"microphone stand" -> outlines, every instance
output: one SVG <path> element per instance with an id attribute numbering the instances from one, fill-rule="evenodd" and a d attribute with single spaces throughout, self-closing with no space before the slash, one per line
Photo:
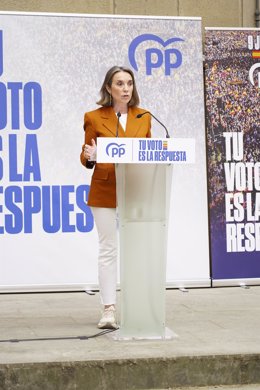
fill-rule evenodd
<path id="1" fill-rule="evenodd" d="M 117 112 L 116 115 L 118 119 L 117 119 L 116 134 L 116 138 L 118 138 L 119 123 L 119 120 L 121 116 L 121 113 L 119 112 Z"/>
<path id="2" fill-rule="evenodd" d="M 144 115 L 146 114 L 150 114 L 165 130 L 166 134 L 166 138 L 170 138 L 170 136 L 166 127 L 162 122 L 149 111 L 147 111 L 145 112 L 137 115 L 136 118 L 140 118 Z"/>

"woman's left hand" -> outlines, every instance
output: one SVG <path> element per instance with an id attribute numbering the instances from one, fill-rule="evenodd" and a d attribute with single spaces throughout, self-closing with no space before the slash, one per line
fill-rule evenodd
<path id="1" fill-rule="evenodd" d="M 92 161 L 96 161 L 96 144 L 94 139 L 91 140 L 91 145 L 85 144 L 84 149 L 84 156 L 87 160 Z"/>

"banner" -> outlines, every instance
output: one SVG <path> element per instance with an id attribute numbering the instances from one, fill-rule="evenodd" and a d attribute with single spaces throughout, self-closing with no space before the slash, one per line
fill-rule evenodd
<path id="1" fill-rule="evenodd" d="M 167 281 L 170 285 L 188 283 L 209 285 L 209 263 L 207 217 L 205 141 L 204 132 L 203 78 L 201 43 L 201 19 L 121 16 L 15 13 L 2 12 L 0 16 L 0 237 L 1 244 L 0 265 L 0 291 L 11 291 L 59 289 L 85 289 L 97 286 L 97 270 L 98 240 L 91 210 L 86 204 L 92 172 L 80 164 L 79 156 L 84 139 L 83 123 L 84 113 L 98 108 L 99 92 L 107 70 L 115 65 L 125 65 L 134 70 L 141 106 L 152 112 L 166 124 L 172 137 L 195 139 L 196 147 L 195 164 L 176 165 L 174 169 L 172 202 L 169 237 Z M 157 123 L 152 122 L 152 137 L 157 138 L 165 137 L 164 129 Z"/>
<path id="2" fill-rule="evenodd" d="M 260 29 L 207 29 L 206 34 L 205 49 L 206 61 L 205 65 L 208 162 L 209 194 L 211 245 L 212 267 L 212 275 L 214 280 L 239 279 L 255 279 L 260 278 L 260 106 L 259 102 L 260 88 Z"/>

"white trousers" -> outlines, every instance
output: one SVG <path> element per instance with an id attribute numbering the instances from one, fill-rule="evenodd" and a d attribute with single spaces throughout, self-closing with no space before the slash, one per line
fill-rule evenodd
<path id="1" fill-rule="evenodd" d="M 91 207 L 98 234 L 99 240 L 98 274 L 99 287 L 100 291 L 101 303 L 104 305 L 111 305 L 116 303 L 117 266 L 118 246 L 116 209 L 114 208 Z"/>

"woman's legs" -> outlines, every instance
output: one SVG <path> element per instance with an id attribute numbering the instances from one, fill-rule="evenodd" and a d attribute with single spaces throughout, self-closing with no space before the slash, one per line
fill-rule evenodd
<path id="1" fill-rule="evenodd" d="M 116 208 L 109 208 L 91 207 L 98 233 L 99 241 L 98 275 L 100 292 L 101 299 L 101 303 L 106 307 L 116 304 L 117 265 L 117 233 Z"/>

